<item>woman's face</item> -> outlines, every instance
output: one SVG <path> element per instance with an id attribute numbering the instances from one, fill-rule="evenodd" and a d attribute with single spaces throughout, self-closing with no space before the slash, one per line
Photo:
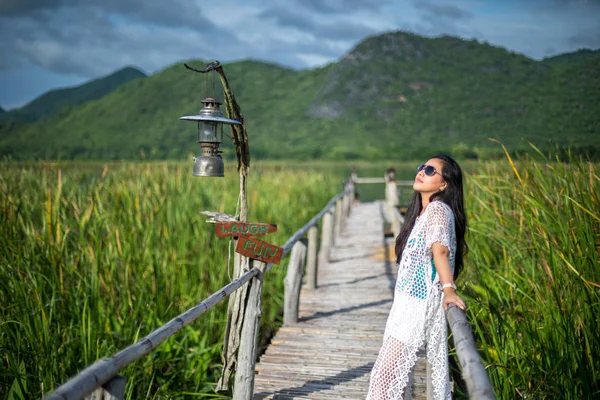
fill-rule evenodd
<path id="1" fill-rule="evenodd" d="M 430 166 L 435 169 L 435 173 L 431 176 L 427 175 L 424 168 L 417 173 L 413 187 L 414 190 L 422 194 L 432 194 L 445 189 L 447 185 L 442 176 L 442 171 L 444 163 L 441 159 L 431 158 L 425 164 L 425 166 Z"/>

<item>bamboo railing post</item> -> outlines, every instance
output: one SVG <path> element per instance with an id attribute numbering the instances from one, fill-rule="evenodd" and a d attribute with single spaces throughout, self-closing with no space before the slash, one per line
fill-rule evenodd
<path id="1" fill-rule="evenodd" d="M 250 269 L 253 269 L 253 265 L 261 271 L 249 282 L 248 296 L 244 313 L 239 346 L 232 398 L 235 400 L 247 400 L 253 397 L 257 345 L 258 341 L 261 312 L 261 308 L 262 292 L 265 263 L 252 260 L 250 260 Z"/>
<path id="2" fill-rule="evenodd" d="M 321 248 L 319 254 L 319 265 L 323 265 L 329 262 L 329 255 L 330 249 L 333 243 L 333 207 L 331 207 L 328 212 L 324 214 L 322 221 Z"/>
<path id="3" fill-rule="evenodd" d="M 403 218 L 399 211 L 394 207 L 390 210 L 391 222 L 391 228 L 395 238 L 399 235 L 402 223 L 403 223 Z"/>
<path id="4" fill-rule="evenodd" d="M 342 205 L 342 201 L 343 200 L 339 199 L 336 201 L 335 210 L 335 216 L 333 241 L 332 245 L 338 242 L 341 233 L 343 214 Z"/>
<path id="5" fill-rule="evenodd" d="M 284 280 L 284 325 L 294 324 L 298 322 L 300 292 L 306 258 L 307 248 L 307 239 L 303 239 L 296 242 L 292 248 L 290 259 L 286 276 Z"/>
<path id="6" fill-rule="evenodd" d="M 348 192 L 346 192 L 343 197 L 342 200 L 342 219 L 341 223 L 343 229 L 346 225 L 346 221 L 349 214 L 350 197 Z"/>
<path id="7" fill-rule="evenodd" d="M 356 175 L 353 175 L 348 182 L 346 190 L 346 195 L 348 198 L 348 202 L 346 212 L 346 216 L 349 216 L 350 214 L 355 201 L 355 187 L 356 183 L 355 181 Z"/>
<path id="8" fill-rule="evenodd" d="M 126 377 L 119 375 L 117 375 L 106 383 L 84 398 L 86 400 L 123 400 L 125 397 L 125 389 L 127 381 Z"/>
<path id="9" fill-rule="evenodd" d="M 306 287 L 309 289 L 316 289 L 317 285 L 317 266 L 318 234 L 318 226 L 314 225 L 309 229 L 308 234 L 308 246 L 306 272 Z"/>
<path id="10" fill-rule="evenodd" d="M 477 350 L 471 329 L 464 311 L 451 303 L 448 307 L 446 315 L 454 341 L 456 352 L 462 371 L 462 375 L 467 385 L 469 399 L 474 400 L 495 400 L 496 398 L 490 381 Z"/>
<path id="11" fill-rule="evenodd" d="M 394 207 L 398 205 L 398 198 L 397 185 L 395 177 L 395 169 L 390 167 L 386 171 L 385 177 L 386 183 L 386 188 L 385 195 L 386 202 L 390 207 Z"/>

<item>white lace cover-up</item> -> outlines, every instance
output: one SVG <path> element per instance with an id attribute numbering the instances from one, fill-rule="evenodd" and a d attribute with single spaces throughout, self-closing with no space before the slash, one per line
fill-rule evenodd
<path id="1" fill-rule="evenodd" d="M 399 265 L 393 303 L 385 329 L 383 343 L 371 373 L 369 392 L 366 400 L 389 400 L 410 399 L 410 392 L 403 397 L 405 389 L 409 383 L 409 377 L 417 359 L 417 352 L 426 343 L 426 356 L 432 368 L 433 400 L 447 400 L 451 398 L 448 368 L 447 341 L 447 326 L 442 305 L 443 294 L 433 259 L 432 246 L 436 241 L 449 248 L 449 263 L 453 272 L 456 247 L 454 216 L 449 206 L 440 201 L 432 201 L 417 219 L 406 245 Z"/>

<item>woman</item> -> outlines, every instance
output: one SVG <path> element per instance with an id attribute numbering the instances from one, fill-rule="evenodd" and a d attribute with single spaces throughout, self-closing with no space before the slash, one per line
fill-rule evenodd
<path id="1" fill-rule="evenodd" d="M 467 248 L 464 238 L 466 227 L 461 170 L 457 162 L 448 156 L 440 155 L 432 158 L 419 167 L 413 186 L 415 193 L 405 215 L 405 221 L 396 240 L 396 251 L 398 270 L 394 299 L 385 330 L 383 343 L 371 374 L 368 400 L 391 400 L 408 398 L 409 377 L 417 359 L 417 352 L 425 343 L 428 362 L 432 365 L 433 399 L 451 399 L 448 367 L 447 326 L 444 311 L 452 303 L 465 310 L 465 304 L 455 291 L 454 280 L 460 271 Z"/>

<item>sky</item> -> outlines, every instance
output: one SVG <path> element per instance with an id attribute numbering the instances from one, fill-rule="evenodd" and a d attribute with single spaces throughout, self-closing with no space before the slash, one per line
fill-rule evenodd
<path id="1" fill-rule="evenodd" d="M 477 39 L 537 59 L 583 48 L 600 49 L 600 0 L 282 0 L 220 0 L 211 2 L 206 0 L 0 0 L 0 107 L 7 109 L 20 107 L 51 89 L 72 86 L 109 74 L 125 66 L 135 66 L 150 75 L 178 62 L 191 59 L 216 60 L 226 62 L 250 58 L 275 63 L 296 69 L 311 68 L 339 60 L 363 39 L 369 36 L 392 31 L 403 30 L 430 37 L 446 34 L 468 39 Z"/>

